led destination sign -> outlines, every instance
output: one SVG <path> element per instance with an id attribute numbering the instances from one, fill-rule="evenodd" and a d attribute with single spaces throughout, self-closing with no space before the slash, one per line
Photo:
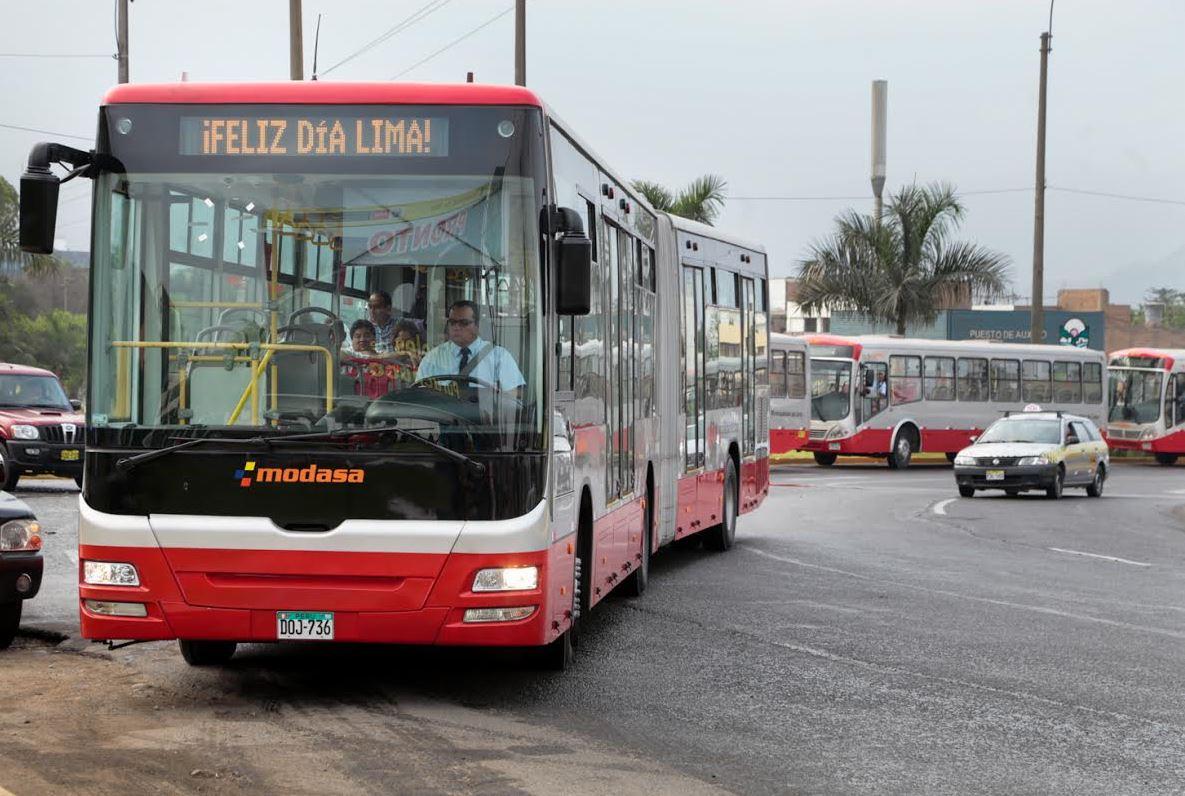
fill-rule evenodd
<path id="1" fill-rule="evenodd" d="M 230 156 L 371 156 L 440 157 L 448 155 L 448 119 L 423 117 L 376 117 L 358 118 L 308 117 L 220 116 L 216 117 L 181 117 L 179 154 L 184 155 Z"/>

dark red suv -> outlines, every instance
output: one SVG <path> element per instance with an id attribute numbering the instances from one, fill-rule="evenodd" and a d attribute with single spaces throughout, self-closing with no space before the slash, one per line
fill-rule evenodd
<path id="1" fill-rule="evenodd" d="M 0 363 L 0 489 L 11 491 L 23 474 L 48 474 L 71 477 L 81 486 L 84 444 L 84 420 L 79 402 L 70 400 L 58 379 L 52 372 L 35 367 Z"/>

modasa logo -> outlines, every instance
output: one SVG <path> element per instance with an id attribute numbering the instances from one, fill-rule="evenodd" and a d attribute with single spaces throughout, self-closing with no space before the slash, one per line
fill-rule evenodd
<path id="1" fill-rule="evenodd" d="M 256 484 L 298 483 L 341 484 L 356 484 L 364 482 L 365 473 L 362 469 L 339 468 L 327 468 L 313 464 L 300 468 L 293 467 L 287 468 L 258 466 L 256 461 L 247 461 L 243 468 L 235 471 L 234 478 L 239 481 L 241 487 L 246 488 Z"/>

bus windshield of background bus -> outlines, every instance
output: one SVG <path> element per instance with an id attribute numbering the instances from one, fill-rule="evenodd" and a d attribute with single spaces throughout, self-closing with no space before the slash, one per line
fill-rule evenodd
<path id="1" fill-rule="evenodd" d="M 98 180 L 89 412 L 97 433 L 124 431 L 117 444 L 131 444 L 128 429 L 186 427 L 188 436 L 231 431 L 293 433 L 317 429 L 394 424 L 466 451 L 520 450 L 541 445 L 543 365 L 538 221 L 542 196 L 527 139 L 535 140 L 527 111 L 490 108 L 432 112 L 435 156 L 352 156 L 361 143 L 350 138 L 344 155 L 293 154 L 297 137 L 276 157 L 199 157 L 204 117 L 227 115 L 188 108 L 183 117 L 148 118 L 154 127 L 180 125 L 181 148 L 170 159 L 150 143 L 116 152 L 125 171 L 105 171 Z M 296 130 L 300 112 L 279 112 Z"/>
<path id="2" fill-rule="evenodd" d="M 1163 374 L 1155 371 L 1133 370 L 1112 367 L 1109 371 L 1109 421 L 1124 421 L 1142 424 L 1154 423 L 1160 418 Z"/>
<path id="3" fill-rule="evenodd" d="M 851 406 L 851 383 L 853 363 L 849 361 L 841 361 L 811 358 L 811 395 L 812 417 L 817 420 L 829 422 L 840 420 L 848 416 Z"/>
<path id="4" fill-rule="evenodd" d="M 976 444 L 1007 443 L 1026 443 L 1061 444 L 1061 420 L 1009 418 L 997 421 L 985 431 Z"/>

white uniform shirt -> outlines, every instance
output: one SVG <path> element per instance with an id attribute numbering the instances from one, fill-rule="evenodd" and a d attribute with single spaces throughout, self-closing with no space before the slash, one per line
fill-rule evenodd
<path id="1" fill-rule="evenodd" d="M 498 386 L 501 390 L 511 390 L 525 385 L 525 380 L 511 353 L 501 346 L 493 346 L 492 350 L 481 359 L 468 374 L 476 379 Z M 424 356 L 417 371 L 417 380 L 432 376 L 458 375 L 462 356 L 461 348 L 450 340 L 435 347 Z M 484 349 L 492 344 L 478 337 L 468 347 L 470 351 L 470 361 L 477 357 Z"/>

